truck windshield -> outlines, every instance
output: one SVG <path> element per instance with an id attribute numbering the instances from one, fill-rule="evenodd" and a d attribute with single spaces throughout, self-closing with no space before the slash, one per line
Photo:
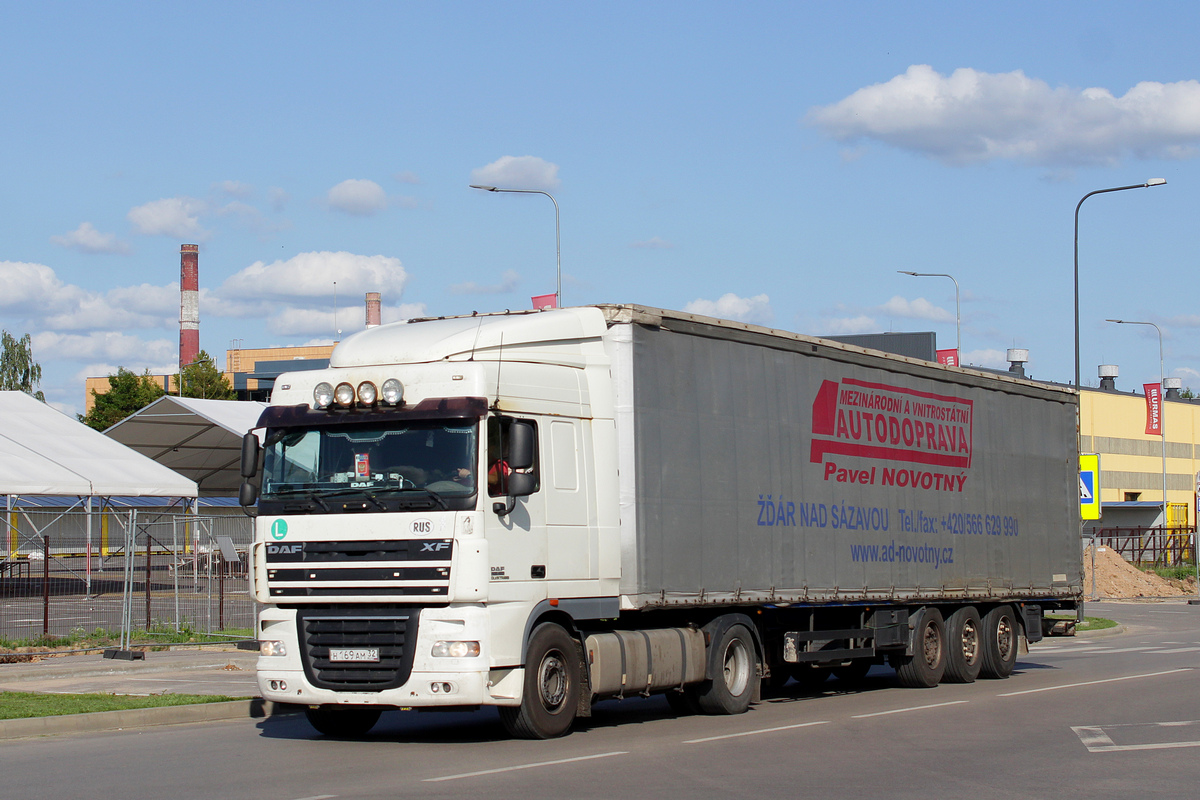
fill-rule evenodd
<path id="1" fill-rule="evenodd" d="M 394 511 L 420 508 L 465 509 L 474 507 L 477 466 L 477 425 L 476 421 L 439 420 L 398 423 L 286 428 L 267 431 L 260 509 L 273 513 L 302 510 L 317 513 L 340 513 L 348 511 Z"/>

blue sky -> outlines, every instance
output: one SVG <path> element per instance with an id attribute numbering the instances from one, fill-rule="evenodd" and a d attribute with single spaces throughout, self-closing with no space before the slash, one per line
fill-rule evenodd
<path id="1" fill-rule="evenodd" d="M 1082 375 L 1095 385 L 1097 364 L 1118 363 L 1125 390 L 1159 378 L 1154 329 L 1106 324 L 1110 317 L 1157 322 L 1164 330 L 1167 373 L 1200 390 L 1196 262 L 1200 200 L 1200 70 L 1194 51 L 1200 8 L 1193 3 L 1006 3 L 991 12 L 960 3 L 143 3 L 52 3 L 0 5 L 0 324 L 15 335 L 31 333 L 48 400 L 68 413 L 83 410 L 83 378 L 125 368 L 166 372 L 177 359 L 179 244 L 200 243 L 201 345 L 223 363 L 232 339 L 254 348 L 333 340 L 338 327 L 344 336 L 363 327 L 363 292 L 382 291 L 385 319 L 529 307 L 531 295 L 554 292 L 554 207 L 545 196 L 479 192 L 470 183 L 550 191 L 560 205 L 564 303 L 629 302 L 722 315 L 808 334 L 932 330 L 947 348 L 955 339 L 955 290 L 950 280 L 901 276 L 896 270 L 953 274 L 961 287 L 963 362 L 1003 367 L 1006 347 L 1027 348 L 1033 377 L 1069 381 L 1073 375 L 1073 219 L 1078 200 L 1092 190 L 1166 178 L 1166 186 L 1093 196 L 1082 207 L 1080 222 Z"/>

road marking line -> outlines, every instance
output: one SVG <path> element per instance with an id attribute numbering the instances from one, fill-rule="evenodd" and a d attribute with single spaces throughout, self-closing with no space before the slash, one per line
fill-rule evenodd
<path id="1" fill-rule="evenodd" d="M 1061 689 L 1074 688 L 1085 686 L 1116 682 L 1133 679 L 1163 676 L 1191 670 L 1190 667 L 1159 672 L 1125 676 L 1114 678 L 1060 685 L 1000 694 L 999 697 L 1008 697 Z"/>
<path id="2" fill-rule="evenodd" d="M 1182 647 L 1170 649 L 1159 650 L 1154 654 L 1168 654 L 1192 652 L 1200 651 L 1200 647 L 1193 646 L 1191 647 Z"/>
<path id="3" fill-rule="evenodd" d="M 1094 651 L 1097 654 L 1106 654 L 1143 651 L 1152 651 L 1158 649 L 1158 646 L 1133 646 L 1135 647 L 1117 648 L 1107 648 Z"/>
<path id="4" fill-rule="evenodd" d="M 858 719 L 867 718 L 913 711 L 917 711 L 965 703 L 970 702 L 965 700 L 959 700 L 935 704 L 876 712 L 865 714 L 855 715 L 851 718 Z"/>
<path id="5" fill-rule="evenodd" d="M 1105 728 L 1137 728 L 1141 729 L 1152 728 L 1176 728 L 1196 725 L 1198 721 L 1178 721 L 1176 722 L 1122 724 L 1108 726 L 1080 726 L 1071 728 L 1089 751 L 1093 753 L 1150 750 L 1161 749 L 1175 749 L 1189 747 L 1200 747 L 1200 741 L 1183 741 L 1120 745 L 1115 744 Z"/>
<path id="6" fill-rule="evenodd" d="M 1095 751 L 1095 748 L 1100 748 L 1115 747 L 1115 744 L 1102 727 L 1096 726 L 1073 726 L 1072 730 L 1076 733 L 1080 740 L 1089 751 Z"/>
<path id="7" fill-rule="evenodd" d="M 628 754 L 628 751 L 616 751 L 607 753 L 550 761 L 533 763 L 460 774 L 424 779 L 423 782 L 440 782 L 528 769 L 578 762 Z"/>
<path id="8" fill-rule="evenodd" d="M 702 743 L 746 736 L 762 734 L 807 727 L 818 725 L 829 724 L 829 721 L 815 721 L 804 723 L 742 732 L 683 741 L 684 744 Z"/>
<path id="9" fill-rule="evenodd" d="M 331 800 L 340 796 L 336 795 L 318 795 L 301 798 L 297 798 L 296 800 Z"/>

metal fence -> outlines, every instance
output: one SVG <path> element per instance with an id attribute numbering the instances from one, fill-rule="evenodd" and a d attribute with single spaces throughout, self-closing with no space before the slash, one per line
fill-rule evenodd
<path id="1" fill-rule="evenodd" d="M 1095 530 L 1094 537 L 1100 546 L 1107 546 L 1135 565 L 1166 567 L 1194 564 L 1195 552 L 1194 547 L 1195 527 L 1158 527 L 1102 528 Z"/>
<path id="2" fill-rule="evenodd" d="M 65 512 L 40 509 L 14 509 L 6 515 L 0 549 L 0 638 L 14 640 L 92 632 L 98 629 L 125 634 L 138 630 L 141 641 L 151 640 L 155 631 L 218 633 L 225 630 L 253 628 L 255 605 L 248 592 L 247 555 L 253 535 L 252 521 L 244 516 L 203 516 L 132 509 L 107 510 L 88 513 L 77 509 Z"/>

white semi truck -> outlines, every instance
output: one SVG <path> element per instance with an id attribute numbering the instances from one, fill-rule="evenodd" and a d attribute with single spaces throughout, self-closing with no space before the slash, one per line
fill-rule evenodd
<path id="1" fill-rule="evenodd" d="M 767 687 L 788 681 L 858 680 L 875 664 L 889 663 L 904 686 L 1009 676 L 1023 641 L 1041 638 L 1044 609 L 1076 609 L 1083 593 L 1078 534 L 1076 394 L 997 374 L 951 367 L 755 326 L 630 304 L 419 320 L 367 329 L 336 346 L 327 369 L 282 374 L 255 433 L 244 440 L 242 504 L 258 506 L 251 589 L 260 604 L 258 679 L 264 699 L 305 706 L 312 725 L 331 736 L 364 734 L 385 709 L 473 708 L 494 704 L 511 735 L 535 738 L 561 736 L 600 699 L 662 693 L 678 712 L 741 713 Z"/>

